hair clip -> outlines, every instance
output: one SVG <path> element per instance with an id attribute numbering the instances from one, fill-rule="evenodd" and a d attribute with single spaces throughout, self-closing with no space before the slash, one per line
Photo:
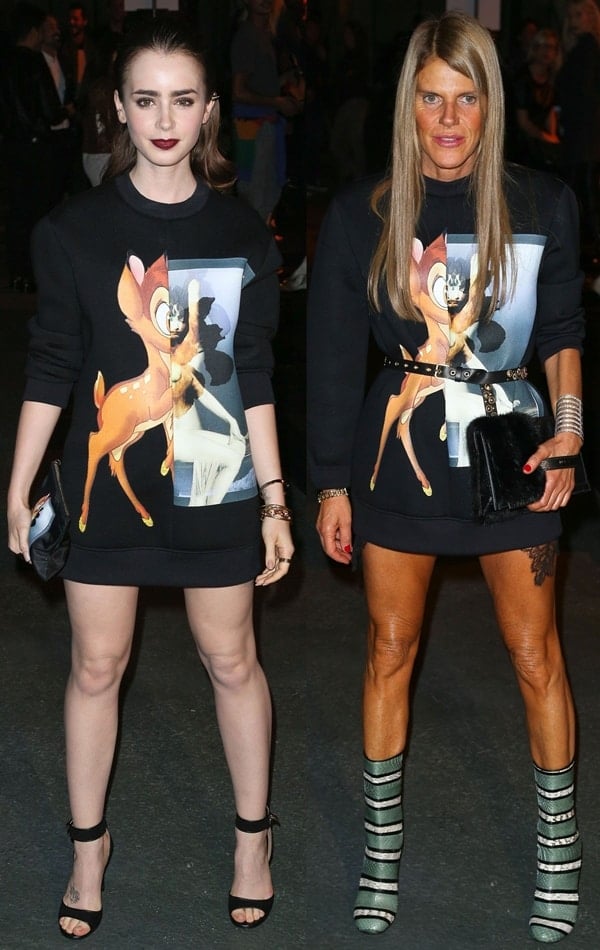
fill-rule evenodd
<path id="1" fill-rule="evenodd" d="M 220 98 L 219 94 L 215 93 L 213 93 L 210 98 L 210 102 L 211 101 L 219 100 Z"/>

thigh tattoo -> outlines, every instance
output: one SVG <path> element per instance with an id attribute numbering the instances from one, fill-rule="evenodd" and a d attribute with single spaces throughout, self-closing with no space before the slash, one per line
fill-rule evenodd
<path id="1" fill-rule="evenodd" d="M 534 582 L 536 586 L 541 586 L 546 578 L 554 575 L 556 565 L 558 549 L 558 542 L 554 541 L 546 544 L 536 546 L 522 549 L 528 554 L 531 561 L 531 571 L 534 575 Z"/>

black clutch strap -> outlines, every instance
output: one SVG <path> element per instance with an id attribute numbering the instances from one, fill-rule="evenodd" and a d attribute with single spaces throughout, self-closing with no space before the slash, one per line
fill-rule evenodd
<path id="1" fill-rule="evenodd" d="M 384 360 L 384 367 L 402 369 L 406 372 L 465 383 L 469 382 L 479 385 L 495 383 L 503 383 L 527 379 L 527 367 L 525 366 L 498 371 L 490 371 L 480 368 L 476 368 L 438 364 L 403 359 L 399 360 L 394 360 L 385 355 Z"/>
<path id="2" fill-rule="evenodd" d="M 579 462 L 580 456 L 578 455 L 567 455 L 565 456 L 556 456 L 545 459 L 541 462 L 539 467 L 545 470 L 569 468 L 575 468 Z"/>

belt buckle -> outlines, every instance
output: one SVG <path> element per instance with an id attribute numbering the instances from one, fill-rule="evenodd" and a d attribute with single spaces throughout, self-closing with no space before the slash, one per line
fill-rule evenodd
<path id="1" fill-rule="evenodd" d="M 435 364 L 434 377 L 437 378 L 443 378 L 444 372 L 445 367 L 444 364 Z"/>

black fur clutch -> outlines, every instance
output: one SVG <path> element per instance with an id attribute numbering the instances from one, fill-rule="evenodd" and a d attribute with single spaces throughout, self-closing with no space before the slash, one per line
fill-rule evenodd
<path id="1" fill-rule="evenodd" d="M 60 461 L 56 460 L 51 463 L 50 468 L 42 484 L 43 495 L 33 508 L 31 525 L 29 533 L 29 550 L 32 564 L 38 575 L 44 580 L 49 580 L 61 571 L 66 561 L 70 545 L 69 532 L 70 517 L 64 497 L 60 475 Z"/>
<path id="2" fill-rule="evenodd" d="M 471 468 L 474 514 L 477 519 L 486 523 L 501 521 L 511 512 L 521 509 L 538 500 L 544 492 L 547 468 L 574 465 L 576 477 L 576 491 L 589 489 L 581 456 L 547 460 L 546 465 L 529 474 L 522 472 L 522 466 L 537 449 L 540 444 L 554 435 L 554 422 L 551 416 L 532 417 L 523 413 L 513 412 L 508 414 L 482 417 L 472 420 L 467 429 L 467 444 Z"/>

